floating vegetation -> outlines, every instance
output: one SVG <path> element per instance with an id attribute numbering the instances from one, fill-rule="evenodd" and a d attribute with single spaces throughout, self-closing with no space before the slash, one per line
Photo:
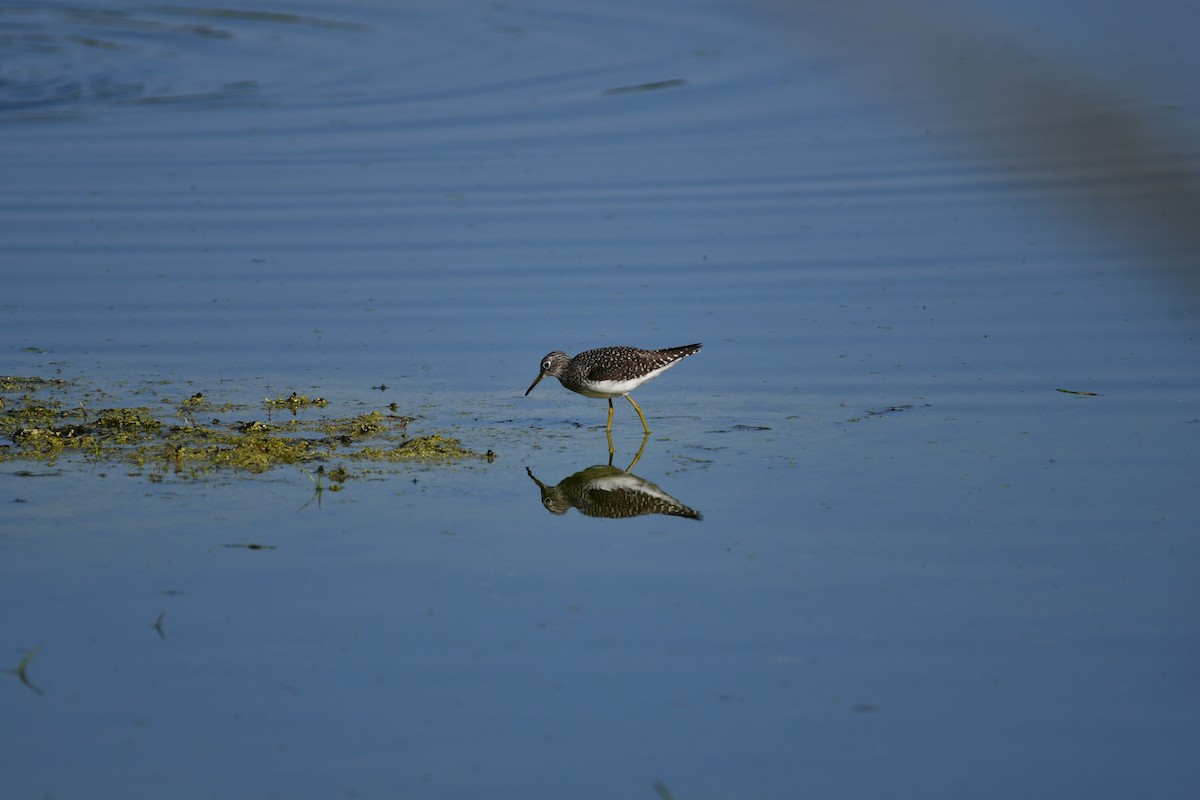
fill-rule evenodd
<path id="1" fill-rule="evenodd" d="M 0 396 L 0 462 L 35 461 L 50 464 L 70 454 L 96 464 L 127 464 L 131 475 L 141 474 L 158 483 L 172 476 L 182 479 L 200 479 L 216 472 L 265 473 L 279 466 L 317 464 L 320 475 L 331 481 L 332 492 L 355 474 L 339 463 L 326 469 L 325 463 L 343 461 L 358 465 L 409 462 L 444 463 L 493 459 L 495 454 L 470 451 L 457 440 L 441 435 L 409 436 L 410 417 L 376 410 L 351 416 L 306 418 L 301 412 L 328 407 L 330 401 L 295 393 L 262 401 L 263 418 L 254 418 L 255 407 L 213 402 L 201 391 L 182 399 L 163 398 L 161 412 L 144 406 L 88 408 L 86 393 L 82 402 L 66 402 L 57 395 L 80 395 L 79 388 L 66 381 L 0 376 L 0 385 L 10 396 Z M 271 412 L 283 408 L 289 411 L 292 417 L 272 422 Z"/>
<path id="2" fill-rule="evenodd" d="M 19 392 L 32 392 L 47 388 L 63 388 L 67 387 L 67 382 L 60 379 L 46 379 L 38 377 L 4 376 L 0 376 L 0 392 L 10 393 Z"/>
<path id="3" fill-rule="evenodd" d="M 295 391 L 288 397 L 280 397 L 273 399 L 264 399 L 264 403 L 268 409 L 288 409 L 294 415 L 301 409 L 308 406 L 323 408 L 329 404 L 325 398 L 310 398 L 306 395 L 298 395 Z"/>
<path id="4" fill-rule="evenodd" d="M 323 429 L 330 438 L 336 438 L 341 442 L 347 444 L 355 439 L 373 437 L 383 435 L 388 431 L 390 422 L 380 411 L 370 413 L 343 420 L 325 420 Z M 410 419 L 402 417 L 396 418 L 391 418 L 400 423 L 405 429 Z"/>
<path id="5" fill-rule="evenodd" d="M 119 444 L 131 444 L 151 439 L 160 433 L 162 424 L 147 407 L 107 409 L 101 412 L 93 425 L 112 441 Z"/>
<path id="6" fill-rule="evenodd" d="M 431 435 L 406 440 L 389 449 L 383 449 L 375 447 L 364 447 L 350 457 L 357 460 L 394 462 L 410 461 L 453 460 L 486 457 L 462 447 L 457 439 L 436 435 Z"/>

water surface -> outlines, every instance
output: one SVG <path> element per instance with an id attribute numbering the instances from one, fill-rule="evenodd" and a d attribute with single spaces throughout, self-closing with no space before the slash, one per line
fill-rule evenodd
<path id="1" fill-rule="evenodd" d="M 917 4 L 898 17 L 848 4 L 613 3 L 264 4 L 257 6 L 18 5 L 0 12 L 0 133 L 9 156 L 0 208 L 0 373 L 60 378 L 111 403 L 169 407 L 196 392 L 240 406 L 224 423 L 262 414 L 259 400 L 299 390 L 331 399 L 330 415 L 398 406 L 415 436 L 442 432 L 498 459 L 373 470 L 314 503 L 310 469 L 150 481 L 144 471 L 68 458 L 51 465 L 0 463 L 0 668 L 27 670 L 0 683 L 0 749 L 13 796 L 282 796 L 794 798 L 799 795 L 1193 797 L 1197 734 L 1198 376 L 1195 209 L 1194 10 L 1164 1 L 1135 12 L 1073 4 Z M 611 464 L 631 474 L 704 517 L 550 513 L 539 489 L 610 472 L 604 406 L 547 382 L 523 398 L 543 353 L 614 344 L 669 346 L 696 341 L 705 349 L 636 394 L 654 432 L 645 443 L 633 409 L 618 401 Z"/>

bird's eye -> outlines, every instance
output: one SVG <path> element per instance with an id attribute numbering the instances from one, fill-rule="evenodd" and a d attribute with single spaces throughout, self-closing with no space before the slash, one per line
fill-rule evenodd
<path id="1" fill-rule="evenodd" d="M 541 370 L 548 370 L 552 364 L 548 358 L 547 360 L 543 361 L 541 365 Z"/>

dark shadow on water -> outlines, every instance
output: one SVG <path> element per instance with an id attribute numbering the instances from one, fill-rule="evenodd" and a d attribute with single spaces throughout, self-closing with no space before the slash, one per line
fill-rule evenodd
<path id="1" fill-rule="evenodd" d="M 784 31 L 806 43 L 808 55 L 820 54 L 839 75 L 857 82 L 864 90 L 903 108 L 923 125 L 930 143 L 975 163 L 982 172 L 1107 236 L 1178 253 L 1176 272 L 1195 289 L 1200 288 L 1200 274 L 1191 255 L 1200 249 L 1200 174 L 1188 143 L 1191 135 L 1153 103 L 1091 76 L 1057 52 L 1043 52 L 975 4 L 953 0 L 926 0 L 903 4 L 880 4 L 854 0 L 839 3 L 756 0 L 754 4 Z"/>

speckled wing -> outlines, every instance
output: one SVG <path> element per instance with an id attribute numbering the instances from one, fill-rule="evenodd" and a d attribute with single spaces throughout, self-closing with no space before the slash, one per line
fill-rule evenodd
<path id="1" fill-rule="evenodd" d="M 604 358 L 591 366 L 586 376 L 589 382 L 605 382 L 622 383 L 636 377 L 644 381 L 656 376 L 676 362 L 699 351 L 701 344 L 693 344 L 684 346 L 652 351 L 646 351 L 631 347 L 615 347 L 607 349 L 604 354 Z M 635 370 L 631 373 L 631 365 L 635 365 Z"/>
<path id="2" fill-rule="evenodd" d="M 627 380 L 632 376 L 640 376 L 644 371 L 640 369 L 642 362 L 638 348 L 629 347 L 612 347 L 600 354 L 600 359 L 590 366 L 585 376 L 587 382 L 619 382 Z M 635 365 L 640 368 L 635 372 L 630 368 Z"/>

